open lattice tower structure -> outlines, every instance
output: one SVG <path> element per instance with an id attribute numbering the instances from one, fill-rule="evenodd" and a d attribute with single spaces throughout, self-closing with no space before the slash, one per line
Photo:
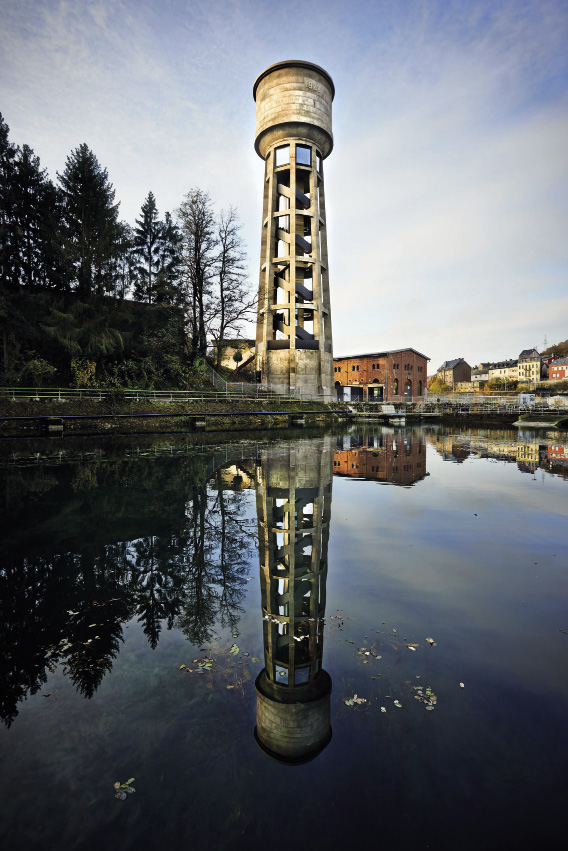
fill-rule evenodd
<path id="1" fill-rule="evenodd" d="M 305 61 L 287 60 L 269 66 L 256 79 L 253 90 L 256 106 L 255 150 L 265 160 L 265 172 L 256 349 L 257 377 L 265 388 L 282 393 L 299 393 L 307 397 L 333 398 L 333 363 L 323 162 L 333 148 L 332 121 L 332 103 L 335 91 L 332 79 L 323 68 Z"/>

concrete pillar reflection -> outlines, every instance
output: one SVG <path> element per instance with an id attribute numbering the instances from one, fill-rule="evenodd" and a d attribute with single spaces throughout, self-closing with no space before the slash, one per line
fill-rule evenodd
<path id="1" fill-rule="evenodd" d="M 306 762 L 318 755 L 331 739 L 330 709 L 331 679 L 322 666 L 328 543 L 331 507 L 333 460 L 331 438 L 325 437 L 320 440 L 290 445 L 284 448 L 263 452 L 257 471 L 257 501 L 260 571 L 263 619 L 264 668 L 256 679 L 257 705 L 257 723 L 254 736 L 261 748 L 274 759 L 291 764 Z"/>

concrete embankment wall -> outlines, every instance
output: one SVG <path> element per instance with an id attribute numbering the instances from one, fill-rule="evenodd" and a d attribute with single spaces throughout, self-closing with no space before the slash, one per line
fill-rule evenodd
<path id="1" fill-rule="evenodd" d="M 288 428 L 296 423 L 307 427 L 331 425 L 341 421 L 342 414 L 330 406 L 312 402 L 303 403 L 274 401 L 264 402 L 255 399 L 231 400 L 224 402 L 205 402 L 164 404 L 149 401 L 113 402 L 84 399 L 62 402 L 41 399 L 33 402 L 0 400 L 0 417 L 9 418 L 0 421 L 0 437 L 27 436 L 62 433 L 67 434 L 151 433 L 182 431 L 259 431 Z M 77 419 L 65 419 L 72 416 Z"/>

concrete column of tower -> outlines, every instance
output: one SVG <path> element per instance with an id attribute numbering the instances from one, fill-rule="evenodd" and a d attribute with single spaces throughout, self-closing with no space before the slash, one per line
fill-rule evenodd
<path id="1" fill-rule="evenodd" d="M 327 436 L 318 441 L 305 445 L 290 445 L 287 450 L 263 452 L 257 471 L 257 503 L 261 591 L 263 618 L 264 667 L 256 679 L 257 711 L 256 741 L 272 757 L 286 763 L 300 763 L 314 758 L 331 739 L 330 709 L 331 679 L 323 667 L 323 636 L 333 461 L 331 438 Z"/>
<path id="2" fill-rule="evenodd" d="M 255 150 L 265 161 L 265 173 L 256 346 L 257 370 L 263 387 L 281 393 L 300 393 L 307 398 L 333 399 L 333 361 L 325 209 L 323 161 L 332 151 L 331 109 L 335 90 L 332 79 L 323 68 L 308 62 L 289 60 L 274 64 L 261 73 L 255 82 L 253 92 L 257 107 Z"/>

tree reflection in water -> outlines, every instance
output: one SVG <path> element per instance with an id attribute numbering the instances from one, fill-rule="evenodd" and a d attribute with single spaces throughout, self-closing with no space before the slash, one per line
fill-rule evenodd
<path id="1" fill-rule="evenodd" d="M 240 616 L 250 556 L 255 547 L 255 531 L 246 517 L 244 494 L 227 489 L 219 470 L 211 481 L 205 458 L 157 458 L 103 460 L 51 468 L 23 467 L 7 470 L 4 485 L 7 531 L 1 546 L 0 591 L 0 715 L 8 727 L 18 714 L 18 703 L 46 684 L 48 673 L 60 663 L 80 693 L 91 698 L 119 652 L 125 623 L 135 617 L 140 623 L 151 647 L 156 648 L 162 628 L 178 627 L 193 644 L 209 640 L 216 621 L 234 629 Z"/>

